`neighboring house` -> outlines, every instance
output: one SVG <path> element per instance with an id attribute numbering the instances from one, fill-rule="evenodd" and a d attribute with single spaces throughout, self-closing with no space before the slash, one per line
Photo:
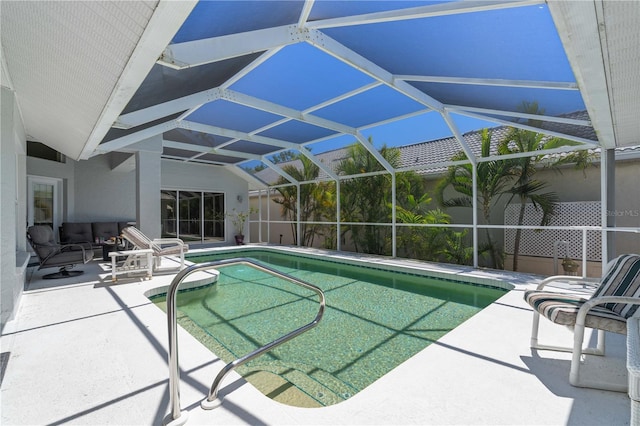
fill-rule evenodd
<path id="1" fill-rule="evenodd" d="M 593 149 L 593 165 L 583 171 L 564 166 L 561 170 L 541 169 L 535 177 L 550 184 L 549 190 L 557 193 L 562 201 L 560 212 L 566 212 L 554 218 L 553 226 L 576 226 L 574 211 L 583 210 L 589 212 L 583 224 L 599 226 L 601 222 L 599 149 Z M 637 179 L 640 174 L 640 145 L 634 147 L 616 149 L 616 205 L 609 214 L 617 217 L 616 225 L 620 227 L 640 227 L 640 188 L 637 184 Z M 529 241 L 535 240 L 539 243 L 526 246 L 520 251 L 520 271 L 550 274 L 554 272 L 553 258 L 555 241 L 570 241 L 568 253 L 564 244 L 558 245 L 557 252 L 560 257 L 568 256 L 578 259 L 582 257 L 582 231 L 549 234 L 543 239 L 541 232 L 525 231 Z M 400 168 L 411 168 L 425 177 L 431 189 L 446 170 L 444 164 L 462 149 L 453 136 L 436 140 L 398 147 L 401 155 Z M 253 215 L 251 242 L 264 241 L 275 243 L 291 244 L 293 240 L 292 226 L 281 216 L 280 206 L 271 200 L 280 195 L 272 189 L 268 205 L 266 191 L 262 191 L 260 197 L 263 209 L 262 218 L 267 219 L 266 207 L 269 206 L 269 218 L 272 224 L 263 223 L 261 233 L 257 221 L 257 215 Z M 599 233 L 588 237 L 588 275 L 598 275 L 600 268 L 600 238 Z M 492 212 L 491 225 L 514 225 L 509 214 L 514 206 L 506 207 L 508 199 L 504 195 Z M 618 233 L 616 237 L 616 251 L 620 252 L 640 252 L 640 238 L 635 234 Z M 338 163 L 348 156 L 348 147 L 314 155 L 331 170 L 335 170 Z M 459 224 L 472 224 L 471 209 L 451 208 L 447 212 L 452 215 L 452 222 Z M 497 241 L 502 241 L 506 251 L 508 268 L 513 245 L 512 236 L 501 229 L 492 231 Z M 268 167 L 253 175 L 268 185 L 274 185 L 281 175 Z M 462 135 L 472 151 L 480 153 L 481 131 L 473 131 Z M 505 126 L 491 128 L 493 148 L 510 130 Z M 595 135 L 590 127 L 571 126 L 572 132 L 586 139 L 594 139 Z M 258 207 L 258 191 L 253 191 L 250 198 L 252 207 Z M 586 112 L 576 112 L 567 118 L 588 119 Z M 548 130 L 566 130 L 566 124 L 550 124 L 556 128 Z M 302 162 L 297 160 L 286 163 L 280 163 L 280 167 L 290 164 L 300 167 Z M 321 169 L 319 179 L 331 180 Z M 322 247 L 323 241 L 316 241 L 315 246 Z M 524 224 L 537 225 L 532 220 Z M 348 245 L 342 248 L 348 250 Z"/>

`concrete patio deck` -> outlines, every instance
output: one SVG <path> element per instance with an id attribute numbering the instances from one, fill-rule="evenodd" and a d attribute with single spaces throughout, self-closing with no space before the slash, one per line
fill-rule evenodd
<path id="1" fill-rule="evenodd" d="M 221 388 L 222 406 L 206 412 L 198 407 L 223 363 L 193 337 L 179 329 L 182 408 L 188 411 L 188 424 L 281 424 L 312 425 L 395 424 L 625 425 L 630 423 L 630 402 L 627 394 L 571 387 L 568 382 L 570 354 L 530 350 L 529 339 L 532 313 L 522 298 L 523 290 L 534 286 L 535 277 L 502 273 L 497 278 L 514 283 L 516 288 L 421 352 L 345 402 L 324 408 L 301 408 L 288 406 L 272 401 L 234 373 L 226 378 Z M 77 424 L 92 425 L 115 424 L 137 425 L 160 424 L 169 411 L 166 315 L 143 295 L 147 290 L 169 284 L 174 274 L 154 275 L 153 279 L 123 278 L 111 285 L 108 262 L 94 261 L 82 267 L 84 276 L 62 280 L 42 280 L 45 271 L 29 270 L 30 281 L 23 295 L 17 317 L 6 325 L 1 341 L 4 371 L 1 389 L 1 424 Z M 624 336 L 608 335 L 606 365 L 602 358 L 588 357 L 584 369 L 626 381 Z M 570 332 L 543 320 L 540 336 L 553 343 L 571 344 Z M 485 271 L 477 271 L 483 276 L 491 275 Z"/>

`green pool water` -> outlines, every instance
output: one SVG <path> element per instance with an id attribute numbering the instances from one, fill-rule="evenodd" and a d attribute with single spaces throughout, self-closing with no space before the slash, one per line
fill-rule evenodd
<path id="1" fill-rule="evenodd" d="M 251 250 L 240 254 L 236 252 L 194 257 L 188 260 L 201 262 L 239 257 L 248 257 L 317 286 L 324 290 L 327 307 L 324 317 L 317 327 L 239 368 L 238 372 L 267 395 L 286 404 L 309 407 L 335 404 L 352 396 L 478 312 L 504 294 L 505 290 L 400 273 L 336 263 L 264 251 Z M 177 300 L 179 323 L 225 361 L 229 362 L 313 320 L 318 310 L 317 296 L 312 292 L 246 264 L 218 267 L 220 274 L 217 284 L 205 288 L 179 293 Z M 151 299 L 164 309 L 165 296 L 158 296 Z"/>

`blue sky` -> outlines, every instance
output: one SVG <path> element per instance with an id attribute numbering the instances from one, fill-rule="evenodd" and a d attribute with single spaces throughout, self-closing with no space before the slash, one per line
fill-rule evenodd
<path id="1" fill-rule="evenodd" d="M 325 28 L 320 30 L 341 46 L 351 50 L 392 75 L 436 76 L 462 78 L 575 82 L 575 78 L 546 4 L 530 6 L 352 26 Z M 286 46 L 232 85 L 229 89 L 301 112 L 376 82 L 375 78 L 312 45 L 304 42 Z M 313 115 L 360 131 L 366 137 L 372 137 L 376 147 L 408 145 L 453 136 L 439 113 L 433 111 L 374 127 L 367 125 L 424 110 L 426 106 L 383 84 L 342 101 L 311 111 Z M 578 91 L 486 86 L 446 83 L 409 82 L 443 104 L 511 111 L 517 111 L 522 102 L 538 102 L 546 114 L 554 115 L 586 109 Z M 202 2 L 173 41 L 177 42 L 203 37 L 212 37 L 295 23 L 300 12 L 301 2 Z M 379 9 L 400 7 L 401 2 L 319 2 L 312 9 L 311 20 L 368 12 Z M 215 108 L 209 108 L 194 116 L 221 126 L 232 123 L 249 132 L 268 124 L 266 115 L 237 110 L 238 118 Z M 298 143 L 325 135 L 312 125 L 285 123 L 258 134 Z M 463 133 L 500 124 L 452 114 L 459 131 Z M 353 136 L 342 136 L 310 146 L 313 153 L 319 153 L 354 143 Z M 407 6 L 418 6 L 429 2 L 405 2 Z M 305 127 L 309 134 L 301 134 Z"/>

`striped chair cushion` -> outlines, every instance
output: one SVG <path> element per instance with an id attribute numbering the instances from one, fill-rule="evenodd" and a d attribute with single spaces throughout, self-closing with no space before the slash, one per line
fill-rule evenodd
<path id="1" fill-rule="evenodd" d="M 630 254 L 618 256 L 611 266 L 601 284 L 594 293 L 592 298 L 603 296 L 623 296 L 640 298 L 640 255 Z M 638 308 L 638 305 L 632 305 L 621 303 L 608 303 L 600 306 L 615 312 L 626 319 L 632 316 Z"/>
<path id="2" fill-rule="evenodd" d="M 571 326 L 575 325 L 578 310 L 586 300 L 578 295 L 565 293 L 531 290 L 526 292 L 524 297 L 528 304 L 546 318 L 557 324 Z M 602 307 L 605 305 L 598 305 L 590 310 L 585 320 L 585 326 L 589 328 L 595 328 L 621 334 L 626 334 L 626 319 L 609 309 Z"/>

